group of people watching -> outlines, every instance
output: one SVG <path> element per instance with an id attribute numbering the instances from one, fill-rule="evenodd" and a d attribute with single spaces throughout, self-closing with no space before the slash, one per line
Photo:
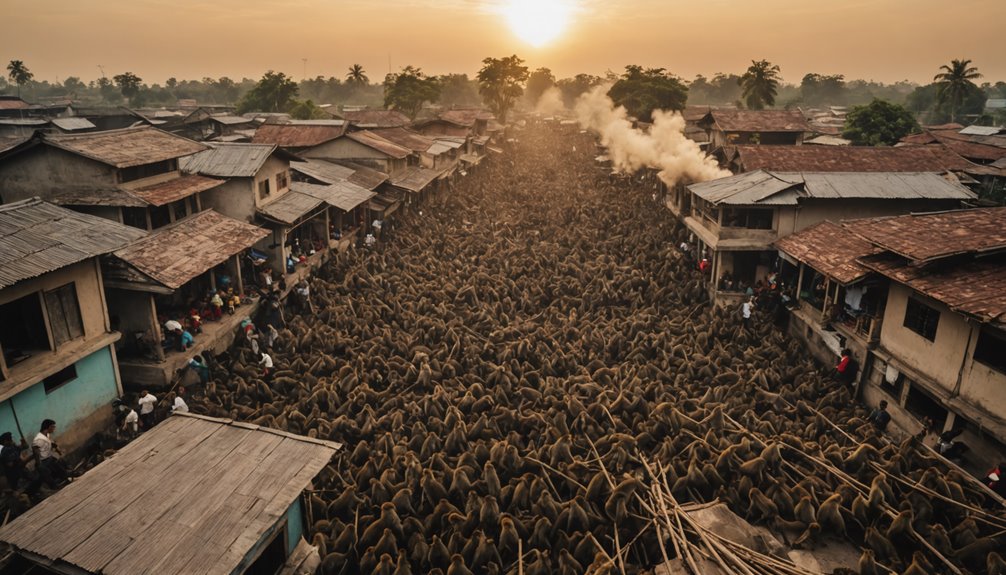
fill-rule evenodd
<path id="1" fill-rule="evenodd" d="M 131 439 L 141 432 L 152 428 L 157 424 L 155 409 L 158 403 L 158 399 L 146 390 L 143 390 L 136 402 L 136 410 L 125 401 L 117 400 L 113 405 L 115 413 L 117 436 Z M 185 413 L 189 411 L 188 406 L 184 399 L 185 391 L 184 386 L 177 386 L 171 408 L 170 413 Z M 202 365 L 201 358 L 197 356 L 190 361 L 190 367 L 193 360 L 198 360 L 198 364 Z"/>
<path id="2" fill-rule="evenodd" d="M 23 485 L 26 493 L 30 496 L 38 494 L 42 485 L 51 490 L 58 489 L 70 481 L 76 475 L 66 465 L 61 450 L 53 438 L 56 428 L 56 421 L 46 418 L 41 424 L 39 432 L 32 440 L 30 447 L 23 436 L 19 443 L 15 443 L 10 432 L 0 433 L 0 460 L 8 486 L 11 490 L 19 490 Z M 34 470 L 28 465 L 34 462 Z"/>

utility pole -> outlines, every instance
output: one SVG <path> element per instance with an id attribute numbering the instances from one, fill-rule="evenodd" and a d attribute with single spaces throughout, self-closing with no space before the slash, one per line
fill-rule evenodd
<path id="1" fill-rule="evenodd" d="M 104 78 L 106 77 L 103 66 L 100 64 L 97 65 L 97 66 L 101 72 L 102 76 L 102 78 Z"/>
<path id="2" fill-rule="evenodd" d="M 308 59 L 306 58 L 302 58 L 303 66 L 303 79 L 305 80 L 307 79 L 306 72 L 306 68 Z"/>

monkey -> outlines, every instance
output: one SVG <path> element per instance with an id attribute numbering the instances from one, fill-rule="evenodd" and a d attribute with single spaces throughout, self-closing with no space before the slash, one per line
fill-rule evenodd
<path id="1" fill-rule="evenodd" d="M 1006 562 L 998 552 L 992 552 L 987 555 L 986 564 L 987 575 L 1006 575 Z"/>
<path id="2" fill-rule="evenodd" d="M 451 556 L 450 563 L 446 573 L 448 575 L 473 575 L 472 571 L 469 570 L 460 554 L 455 553 L 455 554 Z"/>
<path id="3" fill-rule="evenodd" d="M 875 553 L 877 558 L 884 562 L 898 561 L 898 554 L 896 549 L 887 538 L 880 534 L 873 526 L 867 528 L 864 541 Z"/>
<path id="4" fill-rule="evenodd" d="M 817 521 L 816 516 L 817 515 L 810 497 L 809 495 L 801 497 L 794 508 L 794 512 L 796 520 L 802 522 L 806 526 Z"/>
<path id="5" fill-rule="evenodd" d="M 793 542 L 792 547 L 798 549 L 813 548 L 813 546 L 820 534 L 821 530 L 821 525 L 815 522 L 808 525 L 806 530 Z"/>
<path id="6" fill-rule="evenodd" d="M 818 522 L 827 532 L 839 535 L 844 535 L 846 529 L 845 522 L 842 516 L 840 506 L 842 499 L 841 494 L 835 493 L 822 503 L 817 512 L 817 516 Z"/>
<path id="7" fill-rule="evenodd" d="M 373 575 L 392 575 L 395 565 L 390 555 L 386 554 L 382 554 L 378 564 L 372 571 Z"/>
<path id="8" fill-rule="evenodd" d="M 780 515 L 777 505 L 770 499 L 761 492 L 761 490 L 755 487 L 750 490 L 748 494 L 750 502 L 748 513 L 748 517 L 756 517 L 759 519 L 769 522 Z"/>
<path id="9" fill-rule="evenodd" d="M 874 557 L 874 551 L 870 549 L 864 549 L 860 557 L 858 564 L 858 571 L 859 575 L 880 575 Z"/>
<path id="10" fill-rule="evenodd" d="M 913 554 L 913 558 L 911 563 L 907 569 L 903 573 L 903 575 L 928 575 L 934 572 L 931 564 L 926 560 L 924 555 L 920 551 L 915 551 Z"/>
<path id="11" fill-rule="evenodd" d="M 623 521 L 628 514 L 627 507 L 627 502 L 640 484 L 638 480 L 630 477 L 625 479 L 616 486 L 607 500 L 604 506 L 605 513 L 609 518 L 617 523 Z"/>

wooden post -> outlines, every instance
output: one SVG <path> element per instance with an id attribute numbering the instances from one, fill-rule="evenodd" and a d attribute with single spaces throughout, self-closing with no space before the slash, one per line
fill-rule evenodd
<path id="1" fill-rule="evenodd" d="M 243 295 L 244 291 L 243 280 L 241 272 L 241 257 L 240 253 L 234 256 L 235 282 L 236 289 L 236 293 Z"/>
<path id="2" fill-rule="evenodd" d="M 149 294 L 149 298 L 152 324 L 152 331 L 154 338 L 155 353 L 159 361 L 164 361 L 165 357 L 164 350 L 162 345 L 163 335 L 161 331 L 161 327 L 157 317 L 155 299 L 153 294 Z"/>

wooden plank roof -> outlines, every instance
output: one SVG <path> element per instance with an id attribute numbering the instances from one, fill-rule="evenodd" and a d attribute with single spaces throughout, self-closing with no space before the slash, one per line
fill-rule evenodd
<path id="1" fill-rule="evenodd" d="M 411 150 L 390 141 L 368 130 L 346 133 L 346 137 L 360 144 L 375 150 L 389 157 L 397 159 L 404 159 L 410 155 Z"/>
<path id="2" fill-rule="evenodd" d="M 858 258 L 878 253 L 881 249 L 838 224 L 828 221 L 824 221 L 776 241 L 774 245 L 786 254 L 845 285 L 861 280 L 869 273 L 869 269 L 858 262 Z"/>
<path id="3" fill-rule="evenodd" d="M 306 487 L 329 462 L 342 445 L 228 420 L 187 414 L 172 416 L 72 483 L 0 529 L 0 540 L 20 550 L 52 561 L 67 563 L 87 572 L 108 575 L 151 573 L 167 575 L 196 572 L 220 575 L 230 575 L 273 526 L 277 524 Z"/>
<path id="4" fill-rule="evenodd" d="M 254 177 L 266 161 L 277 149 L 276 144 L 230 143 L 212 143 L 207 150 L 180 160 L 181 169 L 190 173 L 197 173 L 208 176 L 225 177 Z"/>
<path id="5" fill-rule="evenodd" d="M 196 193 L 208 190 L 223 184 L 224 180 L 206 177 L 201 175 L 192 174 L 130 190 L 131 193 L 148 203 L 155 206 L 161 206 L 190 196 Z"/>
<path id="6" fill-rule="evenodd" d="M 76 134 L 48 134 L 43 136 L 43 142 L 78 155 L 118 168 L 130 167 L 174 159 L 199 152 L 207 148 L 203 144 L 148 126 Z"/>
<path id="7" fill-rule="evenodd" d="M 0 288 L 97 256 L 112 252 L 146 235 L 144 231 L 123 225 L 111 220 L 80 213 L 45 202 L 36 198 L 0 205 Z"/>
<path id="8" fill-rule="evenodd" d="M 281 147 L 290 148 L 303 148 L 316 146 L 340 137 L 345 131 L 345 125 L 313 125 L 291 124 L 262 124 L 255 132 L 252 142 L 258 144 L 274 144 Z"/>
<path id="9" fill-rule="evenodd" d="M 115 256 L 167 288 L 176 289 L 198 276 L 269 235 L 269 231 L 222 215 L 212 210 L 205 210 L 154 231 L 145 238 L 115 252 Z"/>
<path id="10" fill-rule="evenodd" d="M 702 120 L 702 124 L 712 124 L 724 132 L 812 132 L 813 130 L 802 113 L 798 110 L 757 110 L 715 109 L 710 110 Z"/>
<path id="11" fill-rule="evenodd" d="M 259 213 L 269 219 L 283 224 L 292 225 L 319 207 L 324 202 L 319 198 L 296 190 L 292 188 L 288 192 L 258 209 Z"/>

